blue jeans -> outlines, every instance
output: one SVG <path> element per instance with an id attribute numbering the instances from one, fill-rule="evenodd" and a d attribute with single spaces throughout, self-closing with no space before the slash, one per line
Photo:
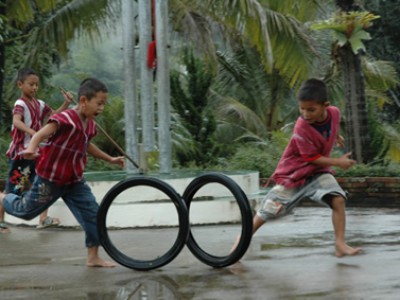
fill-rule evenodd
<path id="1" fill-rule="evenodd" d="M 60 186 L 46 180 L 36 175 L 30 190 L 24 193 L 20 196 L 9 192 L 4 199 L 3 204 L 5 211 L 9 214 L 26 220 L 30 220 L 37 216 L 53 204 L 58 198 L 62 198 L 85 232 L 86 238 L 85 243 L 86 247 L 92 247 L 100 245 L 97 229 L 97 214 L 99 206 L 90 188 L 85 181 L 78 182 L 73 184 Z"/>

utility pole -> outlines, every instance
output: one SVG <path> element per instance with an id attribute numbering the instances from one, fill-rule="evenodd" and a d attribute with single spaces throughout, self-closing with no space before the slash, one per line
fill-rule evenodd
<path id="1" fill-rule="evenodd" d="M 153 80 L 153 73 L 155 72 L 156 62 L 155 57 L 154 59 L 155 65 L 150 65 L 153 63 L 150 56 L 154 53 L 150 53 L 153 49 L 150 47 L 152 42 L 155 47 L 155 34 L 154 30 L 155 23 L 154 6 L 153 8 L 154 0 L 138 0 L 139 20 L 139 30 L 140 52 L 140 99 L 141 109 L 142 131 L 142 143 L 144 147 L 144 152 L 155 151 L 154 113 Z"/>
<path id="2" fill-rule="evenodd" d="M 121 4 L 122 14 L 123 53 L 124 69 L 124 89 L 125 107 L 124 111 L 125 115 L 125 133 L 126 151 L 136 162 L 138 159 L 138 142 L 136 126 L 137 115 L 136 90 L 135 61 L 135 26 L 134 22 L 135 18 L 134 1 L 130 0 L 122 0 Z M 126 166 L 127 172 L 136 173 L 140 171 L 132 164 L 127 162 Z"/>
<path id="3" fill-rule="evenodd" d="M 172 148 L 170 126 L 170 113 L 171 109 L 170 96 L 170 81 L 169 74 L 168 51 L 167 52 L 168 44 L 168 0 L 155 0 L 156 29 L 157 55 L 157 81 L 158 127 L 159 153 L 160 173 L 170 173 L 172 168 Z"/>

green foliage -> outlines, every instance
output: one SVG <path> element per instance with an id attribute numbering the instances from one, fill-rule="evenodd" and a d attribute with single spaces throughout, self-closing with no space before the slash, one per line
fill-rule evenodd
<path id="1" fill-rule="evenodd" d="M 385 131 L 382 123 L 378 121 L 375 110 L 369 107 L 369 126 L 371 139 L 370 150 L 371 156 L 373 159 L 371 163 L 383 161 L 387 154 L 390 147 L 390 140 L 387 139 Z"/>
<path id="2" fill-rule="evenodd" d="M 248 143 L 238 148 L 237 151 L 229 161 L 229 167 L 233 170 L 258 170 L 261 178 L 267 178 L 271 176 L 274 171 L 279 160 L 289 140 L 289 135 L 279 131 L 273 133 L 270 139 L 261 143 Z"/>
<path id="3" fill-rule="evenodd" d="M 398 74 L 400 71 L 400 57 L 398 54 L 400 51 L 400 46 L 399 42 L 400 36 L 400 22 L 398 22 L 398 17 L 400 13 L 400 7 L 397 0 L 375 1 L 377 0 L 365 0 L 364 2 L 367 9 L 381 16 L 369 31 L 372 36 L 372 40 L 367 43 L 368 52 L 374 56 L 378 60 L 390 61 L 394 66 Z M 391 88 L 387 96 L 391 98 L 392 102 L 386 102 L 384 106 L 384 113 L 380 117 L 387 123 L 392 124 L 398 120 L 400 116 L 400 107 L 397 100 L 400 98 L 400 90 L 397 85 L 397 88 Z"/>
<path id="4" fill-rule="evenodd" d="M 196 58 L 190 50 L 185 50 L 183 60 L 186 69 L 184 74 L 180 73 L 176 70 L 171 72 L 171 100 L 172 106 L 178 115 L 183 125 L 191 135 L 193 144 L 193 148 L 188 151 L 183 151 L 179 148 L 175 148 L 175 152 L 176 158 L 180 165 L 184 166 L 193 163 L 198 166 L 205 167 L 215 161 L 218 150 L 218 146 L 213 136 L 216 130 L 216 122 L 213 113 L 208 107 L 209 91 L 212 82 L 213 76 L 211 72 L 207 70 L 206 66 L 200 59 Z"/>
<path id="5" fill-rule="evenodd" d="M 124 104 L 123 99 L 119 98 L 111 98 L 108 102 L 103 113 L 96 118 L 96 122 L 117 144 L 123 149 L 125 149 L 124 118 Z M 98 127 L 98 132 L 97 136 L 93 139 L 93 143 L 97 145 L 100 149 L 113 156 L 118 156 L 122 155 L 118 150 L 102 131 Z"/>
<path id="6" fill-rule="evenodd" d="M 344 12 L 342 11 L 337 13 L 331 18 L 322 21 L 316 22 L 312 24 L 311 29 L 318 30 L 333 30 L 334 33 L 339 46 L 342 47 L 346 44 L 349 43 L 351 47 L 354 54 L 357 54 L 361 50 L 365 51 L 363 40 L 367 40 L 371 39 L 370 34 L 364 30 L 371 26 L 373 20 L 378 19 L 379 17 L 369 12 L 363 11 L 362 12 L 356 11 Z"/>
<path id="7" fill-rule="evenodd" d="M 120 171 L 121 169 L 119 166 L 112 164 L 109 163 L 99 159 L 97 159 L 89 155 L 87 157 L 87 164 L 85 170 L 85 172 L 104 171 Z"/>
<path id="8" fill-rule="evenodd" d="M 123 61 L 121 58 L 122 53 L 117 45 L 122 41 L 116 37 L 110 37 L 107 43 L 103 43 L 97 47 L 90 45 L 86 39 L 78 39 L 71 47 L 71 53 L 69 59 L 58 66 L 53 68 L 52 71 L 54 74 L 51 79 L 51 84 L 57 87 L 61 86 L 70 91 L 77 91 L 79 85 L 82 80 L 88 77 L 94 77 L 99 79 L 105 83 L 108 89 L 110 95 L 122 95 L 123 91 Z"/>
<path id="9" fill-rule="evenodd" d="M 235 170 L 257 170 L 260 174 L 260 178 L 268 178 L 272 175 L 281 156 L 290 138 L 290 133 L 286 133 L 281 131 L 278 131 L 273 133 L 270 139 L 265 141 L 262 143 L 248 143 L 238 148 L 236 152 L 222 167 L 229 166 L 230 169 Z M 400 176 L 400 165 L 391 163 L 382 158 L 377 158 L 374 163 L 366 164 L 358 164 L 347 170 L 343 170 L 338 168 L 334 168 L 336 172 L 336 177 L 396 177 Z M 343 154 L 341 150 L 335 148 L 332 154 L 333 157 L 337 157 Z M 385 147 L 377 148 L 379 150 L 386 149 L 382 152 L 387 152 L 386 146 L 388 142 L 386 142 Z M 381 153 L 376 157 L 381 157 L 383 153 Z"/>
<path id="10" fill-rule="evenodd" d="M 5 154 L 8 148 L 11 141 L 10 132 L 3 125 L 0 129 L 0 155 L 2 155 L 2 159 L 0 159 L 0 179 L 4 179 L 7 178 L 9 169 L 9 164 L 8 159 Z"/>
<path id="11" fill-rule="evenodd" d="M 358 164 L 347 170 L 336 169 L 336 177 L 400 177 L 400 164 L 378 165 L 373 165 L 373 166 L 365 164 Z"/>

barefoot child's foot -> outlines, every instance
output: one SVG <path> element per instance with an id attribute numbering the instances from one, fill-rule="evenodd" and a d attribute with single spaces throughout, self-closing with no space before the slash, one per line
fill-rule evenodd
<path id="1" fill-rule="evenodd" d="M 360 248 L 355 248 L 351 247 L 346 244 L 342 244 L 344 245 L 336 245 L 336 253 L 335 253 L 337 257 L 350 256 L 356 255 L 360 253 L 363 250 Z"/>
<path id="2" fill-rule="evenodd" d="M 106 261 L 100 258 L 96 258 L 96 259 L 89 261 L 88 259 L 87 264 L 87 266 L 90 267 L 106 267 L 110 268 L 111 267 L 115 267 L 116 265 L 115 263 L 108 261 Z"/>
<path id="3" fill-rule="evenodd" d="M 87 266 L 90 267 L 115 267 L 116 265 L 114 262 L 106 261 L 100 258 L 98 252 L 99 248 L 96 246 L 94 247 L 89 247 L 88 250 Z"/>

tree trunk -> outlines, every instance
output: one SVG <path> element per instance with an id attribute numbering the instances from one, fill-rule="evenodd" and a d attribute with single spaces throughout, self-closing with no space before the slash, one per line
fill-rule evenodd
<path id="1" fill-rule="evenodd" d="M 157 52 L 157 85 L 158 123 L 159 153 L 160 173 L 170 173 L 172 168 L 172 148 L 170 126 L 170 112 L 171 108 L 170 97 L 170 79 L 167 47 L 168 17 L 168 1 L 162 0 L 155 0 L 156 5 L 155 9 L 156 13 L 156 30 Z"/>
<path id="2" fill-rule="evenodd" d="M 136 95 L 135 58 L 135 28 L 134 24 L 135 14 L 133 0 L 122 0 L 121 6 L 122 12 L 123 45 L 124 75 L 124 90 L 125 110 L 124 108 L 125 116 L 125 130 L 126 152 L 133 160 L 138 161 L 138 142 L 136 127 L 137 112 Z M 127 172 L 136 172 L 138 171 L 136 167 L 127 160 Z"/>
<path id="3" fill-rule="evenodd" d="M 361 66 L 361 61 L 360 54 L 354 54 L 348 42 L 347 44 L 340 48 L 338 52 L 340 59 L 344 83 L 344 92 L 346 104 L 346 121 L 345 125 L 346 129 L 346 139 L 347 150 L 352 152 L 354 157 L 358 163 L 367 163 L 373 160 L 371 148 L 370 149 L 371 141 L 368 119 L 368 111 L 365 93 L 365 85 L 363 73 Z M 337 0 L 336 3 L 339 8 L 344 11 L 357 10 L 358 8 L 353 0 Z"/>
<path id="4" fill-rule="evenodd" d="M 371 141 L 368 120 L 368 112 L 365 94 L 365 90 L 364 77 L 361 68 L 361 63 L 359 55 L 354 55 L 349 44 L 347 44 L 339 50 L 344 83 L 344 92 L 346 100 L 346 109 L 345 113 L 346 119 L 346 142 L 347 150 L 352 152 L 355 159 L 360 163 L 366 163 L 373 159 L 371 156 L 370 145 Z"/>

